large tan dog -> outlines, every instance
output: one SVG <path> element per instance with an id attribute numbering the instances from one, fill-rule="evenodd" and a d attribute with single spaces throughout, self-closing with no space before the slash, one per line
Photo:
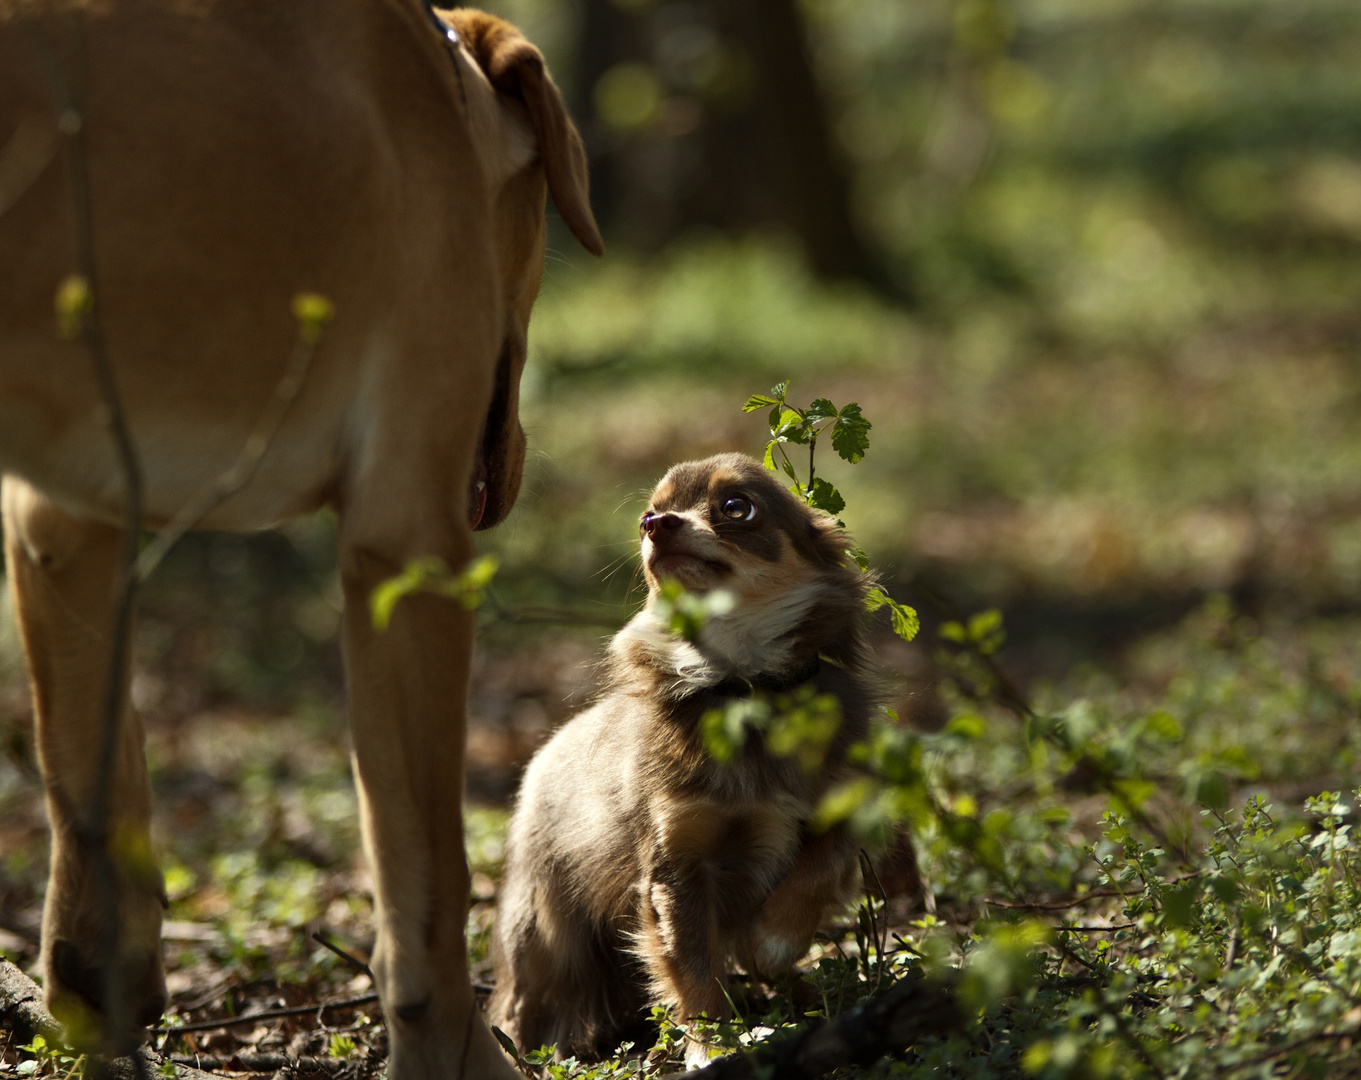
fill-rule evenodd
<path id="1" fill-rule="evenodd" d="M 57 335 L 52 300 L 60 282 L 77 269 L 72 200 L 54 105 L 66 90 L 82 98 L 98 284 L 109 355 L 145 478 L 145 527 L 158 528 L 233 464 L 277 387 L 296 337 L 289 301 L 304 289 L 329 297 L 336 312 L 301 391 L 249 484 L 210 513 L 203 526 L 251 531 L 328 504 L 339 512 L 349 696 L 366 847 L 374 868 L 378 933 L 373 965 L 390 1032 L 394 1078 L 513 1076 L 473 1004 L 464 939 L 469 882 L 462 842 L 461 789 L 472 617 L 457 604 L 425 595 L 402 601 L 386 633 L 376 633 L 368 616 L 370 591 L 416 556 L 439 556 L 456 569 L 471 557 L 473 527 L 496 524 L 511 507 L 520 481 L 524 439 L 516 415 L 528 320 L 543 268 L 545 187 L 581 243 L 598 255 L 602 246 L 587 200 L 584 152 L 537 51 L 508 25 L 473 11 L 433 12 L 416 0 L 0 0 L 0 463 L 9 576 L 32 677 L 53 844 L 42 944 L 47 993 L 55 1008 L 100 1007 L 103 911 L 81 818 L 94 790 L 125 486 L 87 350 Z M 111 797 L 111 846 L 118 861 L 119 983 L 133 1021 L 150 1022 L 163 1006 L 160 878 L 147 859 L 149 799 L 140 725 L 125 703 Z M 129 1032 L 105 1031 L 105 1047 L 127 1046 Z"/>

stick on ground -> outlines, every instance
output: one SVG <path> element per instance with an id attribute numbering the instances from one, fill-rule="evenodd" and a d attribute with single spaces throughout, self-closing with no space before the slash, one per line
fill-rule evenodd
<path id="1" fill-rule="evenodd" d="M 794 1080 L 812 1080 L 844 1065 L 867 1065 L 891 1053 L 902 1051 L 927 1035 L 937 1035 L 961 1029 L 967 1019 L 951 981 L 931 980 L 912 974 L 869 1003 L 808 1030 L 745 1053 L 722 1058 L 700 1070 L 671 1076 L 664 1080 Z"/>

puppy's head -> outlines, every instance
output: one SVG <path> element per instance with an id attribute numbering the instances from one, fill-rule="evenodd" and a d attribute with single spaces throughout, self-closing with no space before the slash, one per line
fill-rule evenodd
<path id="1" fill-rule="evenodd" d="M 786 588 L 809 575 L 845 567 L 851 541 L 830 517 L 806 505 L 785 488 L 769 470 L 745 455 L 731 453 L 673 466 L 656 486 L 640 525 L 643 567 L 650 590 L 655 591 L 662 579 L 673 578 L 690 591 L 705 592 L 721 586 L 741 601 L 772 589 Z"/>
<path id="2" fill-rule="evenodd" d="M 772 673 L 824 648 L 826 632 L 842 633 L 849 621 L 858 621 L 869 580 L 849 563 L 853 542 L 831 517 L 810 507 L 787 490 L 771 472 L 746 455 L 726 454 L 673 466 L 657 485 L 640 525 L 643 569 L 653 599 L 663 581 L 673 579 L 693 593 L 724 589 L 735 601 L 732 612 L 709 619 L 698 643 L 707 660 L 728 674 Z"/>

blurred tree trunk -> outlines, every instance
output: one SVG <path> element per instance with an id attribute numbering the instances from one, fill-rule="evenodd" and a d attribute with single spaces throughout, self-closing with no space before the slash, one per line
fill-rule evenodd
<path id="1" fill-rule="evenodd" d="M 749 173 L 770 216 L 800 236 L 813 268 L 822 276 L 859 278 L 880 287 L 886 284 L 883 268 L 853 224 L 848 167 L 834 142 L 812 64 L 803 19 L 796 0 L 710 0 L 718 20 L 750 55 L 756 72 L 752 109 L 732 120 L 754 139 L 741 138 L 750 150 L 739 167 Z"/>
<path id="2" fill-rule="evenodd" d="M 586 0 L 582 3 L 573 82 L 568 96 L 572 114 L 578 120 L 591 160 L 591 202 L 603 228 L 612 232 L 618 229 L 622 194 L 619 190 L 614 140 L 602 124 L 596 112 L 593 91 L 603 75 L 615 64 L 636 58 L 632 20 L 611 0 Z"/>
<path id="3" fill-rule="evenodd" d="M 855 224 L 851 202 L 850 169 L 832 136 L 797 0 L 670 0 L 626 9 L 614 0 L 584 0 L 573 96 L 592 158 L 595 205 L 606 229 L 635 246 L 654 251 L 689 227 L 708 225 L 739 234 L 773 227 L 798 237 L 815 272 L 824 277 L 858 279 L 904 299 L 905 288 L 892 282 L 881 258 Z M 664 97 L 656 119 L 645 130 L 615 131 L 598 113 L 595 88 L 619 64 L 651 65 Z M 698 34 L 712 39 L 711 68 L 717 73 L 707 87 L 688 84 L 673 59 Z"/>

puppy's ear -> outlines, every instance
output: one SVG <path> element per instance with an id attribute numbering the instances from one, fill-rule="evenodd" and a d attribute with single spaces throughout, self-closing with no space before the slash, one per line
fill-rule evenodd
<path id="1" fill-rule="evenodd" d="M 460 39 L 497 90 L 525 104 L 537 139 L 550 193 L 565 223 L 588 251 L 600 257 L 604 252 L 603 242 L 590 207 L 587 157 L 580 135 L 568 115 L 562 97 L 547 70 L 541 52 L 525 39 L 514 26 L 493 16 L 470 9 L 439 10 L 439 16 L 456 30 Z"/>

